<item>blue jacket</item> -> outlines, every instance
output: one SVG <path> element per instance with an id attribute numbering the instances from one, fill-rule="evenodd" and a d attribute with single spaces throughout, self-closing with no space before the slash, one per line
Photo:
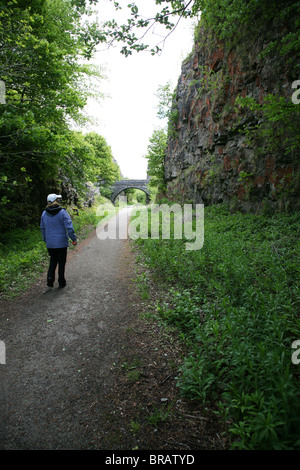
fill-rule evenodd
<path id="1" fill-rule="evenodd" d="M 66 210 L 57 205 L 45 208 L 47 209 L 42 213 L 40 225 L 42 236 L 47 248 L 64 248 L 68 246 L 69 242 L 68 236 L 72 241 L 76 241 L 76 237 L 73 226 L 70 216 Z"/>

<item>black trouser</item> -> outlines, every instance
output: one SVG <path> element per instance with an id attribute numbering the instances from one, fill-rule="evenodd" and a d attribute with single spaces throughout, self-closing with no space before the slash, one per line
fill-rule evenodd
<path id="1" fill-rule="evenodd" d="M 50 256 L 50 263 L 47 278 L 47 286 L 52 287 L 55 280 L 55 271 L 58 263 L 58 281 L 60 287 L 65 287 L 66 283 L 65 276 L 65 267 L 67 255 L 67 247 L 63 248 L 48 248 L 48 252 Z"/>

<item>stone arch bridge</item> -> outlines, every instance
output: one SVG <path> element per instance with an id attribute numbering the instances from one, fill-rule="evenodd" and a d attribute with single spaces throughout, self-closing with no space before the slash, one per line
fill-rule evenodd
<path id="1" fill-rule="evenodd" d="M 143 180 L 124 180 L 116 181 L 112 187 L 113 193 L 112 191 L 111 200 L 113 204 L 118 195 L 124 190 L 133 188 L 135 189 L 139 189 L 146 193 L 147 199 L 147 203 L 150 199 L 150 192 L 148 188 L 148 185 L 150 181 L 150 179 L 147 179 Z"/>

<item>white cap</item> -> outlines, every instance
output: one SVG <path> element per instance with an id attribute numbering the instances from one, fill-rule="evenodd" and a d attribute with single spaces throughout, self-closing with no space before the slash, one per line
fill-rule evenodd
<path id="1" fill-rule="evenodd" d="M 47 202 L 53 203 L 56 199 L 61 198 L 63 197 L 60 195 L 53 194 L 49 194 L 47 197 Z"/>

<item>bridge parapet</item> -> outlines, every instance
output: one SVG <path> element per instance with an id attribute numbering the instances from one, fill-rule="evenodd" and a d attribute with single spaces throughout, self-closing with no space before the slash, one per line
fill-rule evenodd
<path id="1" fill-rule="evenodd" d="M 119 193 L 120 194 L 124 190 L 133 188 L 135 189 L 139 189 L 143 191 L 150 197 L 150 192 L 148 188 L 148 185 L 150 181 L 150 179 L 146 179 L 142 180 L 124 180 L 116 181 L 112 187 L 113 193 L 112 191 L 111 201 L 114 203 L 115 200 Z"/>

